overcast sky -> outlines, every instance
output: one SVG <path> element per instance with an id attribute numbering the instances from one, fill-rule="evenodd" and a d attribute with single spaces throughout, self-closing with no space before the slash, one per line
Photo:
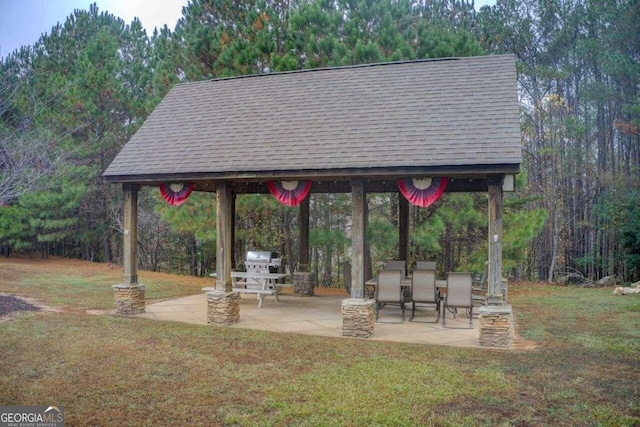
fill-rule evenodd
<path id="1" fill-rule="evenodd" d="M 50 33 L 51 29 L 57 22 L 64 23 L 67 17 L 72 14 L 75 9 L 88 9 L 91 4 L 96 2 L 100 11 L 107 11 L 121 18 L 128 24 L 137 16 L 150 36 L 155 26 L 159 28 L 166 24 L 169 28 L 173 30 L 178 19 L 182 17 L 182 7 L 188 5 L 188 0 L 0 0 L 0 57 L 4 58 L 9 53 L 24 45 L 33 45 L 43 33 Z M 486 4 L 494 5 L 496 0 L 476 0 L 475 4 L 477 9 Z"/>
<path id="2" fill-rule="evenodd" d="M 99 11 L 107 11 L 121 18 L 128 24 L 137 16 L 150 36 L 155 27 L 161 27 L 166 24 L 173 30 L 178 19 L 182 17 L 182 7 L 188 5 L 188 0 L 0 0 L 0 56 L 4 57 L 9 53 L 24 45 L 33 45 L 43 33 L 50 33 L 51 29 L 57 22 L 64 23 L 67 17 L 71 15 L 75 9 L 83 9 L 88 10 L 90 5 L 95 2 L 98 7 Z"/>

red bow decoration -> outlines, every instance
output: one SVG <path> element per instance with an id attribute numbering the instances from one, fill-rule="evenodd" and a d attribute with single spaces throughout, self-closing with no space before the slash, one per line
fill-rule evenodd
<path id="1" fill-rule="evenodd" d="M 444 178 L 414 178 L 398 179 L 398 187 L 405 198 L 412 204 L 422 207 L 426 207 L 430 205 L 440 197 L 444 191 L 448 182 L 448 178 L 442 177 Z"/>
<path id="2" fill-rule="evenodd" d="M 176 184 L 168 183 L 160 183 L 159 188 L 162 196 L 170 205 L 177 206 L 181 205 L 189 196 L 193 190 L 196 184 L 190 183 L 180 183 Z"/>
<path id="3" fill-rule="evenodd" d="M 297 206 L 300 202 L 306 198 L 310 190 L 312 182 L 310 181 L 268 181 L 267 185 L 272 195 L 281 203 L 287 206 L 293 207 Z"/>

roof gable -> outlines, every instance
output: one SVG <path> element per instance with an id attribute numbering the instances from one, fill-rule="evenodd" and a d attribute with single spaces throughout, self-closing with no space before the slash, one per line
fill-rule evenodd
<path id="1" fill-rule="evenodd" d="M 515 62 L 512 55 L 492 56 L 379 64 L 279 73 L 179 84 L 172 89 L 108 167 L 103 176 L 109 181 L 115 182 L 145 177 L 204 176 L 230 178 L 242 176 L 296 176 L 303 172 L 334 174 L 366 170 L 382 172 L 400 168 L 422 170 L 462 170 L 466 167 L 492 166 L 491 170 L 513 172 L 521 163 L 521 152 Z"/>

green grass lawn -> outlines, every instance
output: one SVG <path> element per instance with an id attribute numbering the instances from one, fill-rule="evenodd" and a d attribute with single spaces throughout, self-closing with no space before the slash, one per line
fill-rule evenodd
<path id="1" fill-rule="evenodd" d="M 514 350 L 468 349 L 291 335 L 174 323 L 86 313 L 87 309 L 109 309 L 113 307 L 112 285 L 118 283 L 122 271 L 105 265 L 65 260 L 0 260 L 0 291 L 39 299 L 43 303 L 60 308 L 61 313 L 26 312 L 0 323 L 0 405 L 63 405 L 68 426 L 107 425 L 373 426 L 541 426 L 640 426 L 640 296 L 613 296 L 612 289 L 586 289 L 530 284 L 513 285 L 509 290 L 520 337 L 536 345 Z M 208 284 L 208 280 L 141 272 L 148 299 L 193 294 Z"/>

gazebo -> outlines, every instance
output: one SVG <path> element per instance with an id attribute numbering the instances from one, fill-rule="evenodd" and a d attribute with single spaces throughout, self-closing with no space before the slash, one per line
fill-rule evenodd
<path id="1" fill-rule="evenodd" d="M 502 191 L 513 191 L 514 177 L 519 171 L 522 157 L 515 63 L 513 55 L 493 55 L 479 57 L 451 58 L 348 66 L 226 78 L 175 85 L 103 173 L 106 183 L 122 183 L 125 196 L 123 283 L 114 286 L 117 312 L 128 314 L 144 311 L 144 286 L 138 283 L 136 250 L 137 196 L 140 187 L 176 183 L 197 191 L 216 192 L 217 200 L 216 286 L 208 296 L 209 308 L 220 315 L 214 317 L 223 325 L 239 319 L 238 298 L 231 285 L 234 205 L 235 194 L 269 193 L 268 186 L 280 183 L 302 182 L 310 184 L 310 192 L 342 192 L 352 194 L 352 282 L 350 298 L 343 300 L 343 336 L 369 337 L 374 331 L 374 301 L 365 298 L 364 250 L 367 217 L 366 194 L 372 192 L 399 192 L 398 180 L 447 181 L 446 192 L 489 192 L 488 303 L 480 309 L 480 341 L 499 346 L 509 345 L 512 312 L 502 295 Z M 309 261 L 308 197 L 300 202 L 300 264 L 303 271 Z M 407 259 L 409 200 L 399 196 L 399 259 Z"/>

